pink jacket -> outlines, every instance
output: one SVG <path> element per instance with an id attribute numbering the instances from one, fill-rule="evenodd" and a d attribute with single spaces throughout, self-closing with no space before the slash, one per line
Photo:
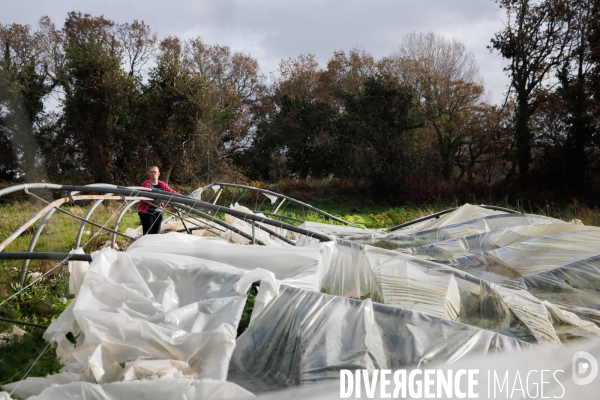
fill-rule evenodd
<path id="1" fill-rule="evenodd" d="M 138 204 L 138 213 L 146 213 L 151 206 L 150 204 L 144 201 L 140 201 Z M 164 182 L 159 180 L 158 185 L 160 186 L 161 190 L 172 193 L 179 194 L 181 194 L 171 188 L 165 183 Z M 147 180 L 142 183 L 142 187 L 150 188 L 152 187 L 150 182 L 151 181 Z M 162 202 L 160 203 L 161 207 L 164 207 L 164 203 Z"/>

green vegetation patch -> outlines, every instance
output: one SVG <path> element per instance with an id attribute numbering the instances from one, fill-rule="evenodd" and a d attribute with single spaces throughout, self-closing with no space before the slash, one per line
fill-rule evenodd
<path id="1" fill-rule="evenodd" d="M 43 329 L 32 328 L 31 332 L 26 334 L 19 340 L 12 341 L 7 344 L 0 346 L 0 384 L 4 385 L 8 383 L 21 380 L 28 376 L 36 377 L 48 375 L 58 371 L 62 366 L 56 355 L 55 346 L 51 345 L 42 338 Z"/>

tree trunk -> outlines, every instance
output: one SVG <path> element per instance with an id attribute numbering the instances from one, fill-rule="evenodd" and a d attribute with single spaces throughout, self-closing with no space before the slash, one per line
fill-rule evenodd
<path id="1" fill-rule="evenodd" d="M 515 110 L 514 123 L 514 131 L 516 151 L 516 161 L 518 165 L 520 175 L 526 175 L 528 171 L 532 156 L 531 153 L 531 147 L 532 133 L 529 124 L 529 105 L 525 94 L 518 94 L 517 103 Z"/>

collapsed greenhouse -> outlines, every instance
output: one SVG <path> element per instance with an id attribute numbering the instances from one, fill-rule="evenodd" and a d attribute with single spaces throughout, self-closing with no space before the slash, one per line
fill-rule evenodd
<path id="1" fill-rule="evenodd" d="M 54 344 L 64 367 L 59 373 L 42 378 L 32 377 L 2 386 L 1 398 L 59 399 L 125 399 L 135 395 L 145 399 L 246 398 L 328 398 L 340 396 L 340 371 L 417 369 L 463 366 L 480 369 L 510 365 L 516 370 L 536 367 L 536 359 L 550 370 L 566 370 L 576 349 L 600 357 L 600 228 L 506 209 L 468 204 L 389 229 L 363 229 L 285 195 L 250 187 L 220 183 L 209 185 L 185 196 L 137 187 L 129 188 L 106 185 L 70 186 L 41 183 L 15 186 L 0 190 L 0 197 L 20 190 L 48 204 L 0 245 L 0 259 L 24 258 L 21 277 L 25 276 L 29 258 L 58 259 L 57 266 L 68 263 L 73 299 L 66 310 L 48 326 L 43 338 Z M 63 203 L 94 200 L 70 254 L 35 253 L 35 243 L 46 222 Z M 119 231 L 119 218 L 138 201 L 163 201 L 174 216 L 163 222 L 163 234 L 141 236 L 141 230 Z M 103 201 L 119 201 L 122 205 L 117 219 L 100 227 L 113 233 L 112 243 L 89 255 L 81 247 L 81 233 L 95 207 Z M 269 212 L 233 204 L 222 206 L 215 203 L 226 188 L 252 191 L 270 205 Z M 600 377 L 587 387 L 574 382 L 570 376 L 548 392 L 586 398 L 600 387 Z M 301 205 L 335 223 L 307 222 L 277 213 L 287 201 Z M 11 241 L 34 223 L 38 224 L 27 254 L 5 252 Z M 256 293 L 248 327 L 238 336 L 250 293 Z M 58 190 L 63 197 L 50 203 L 31 191 Z M 130 243 L 124 252 L 115 250 L 115 236 L 126 236 Z M 215 201 L 201 199 L 209 191 Z"/>

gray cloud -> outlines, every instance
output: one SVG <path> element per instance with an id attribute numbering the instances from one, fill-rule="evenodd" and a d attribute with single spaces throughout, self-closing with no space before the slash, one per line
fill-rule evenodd
<path id="1" fill-rule="evenodd" d="M 502 28 L 502 14 L 493 0 L 424 0 L 420 1 L 396 0 L 217 0 L 134 0 L 81 2 L 73 0 L 22 0 L 3 7 L 0 24 L 15 23 L 35 25 L 42 15 L 49 15 L 60 27 L 69 11 L 75 10 L 103 16 L 118 22 L 145 20 L 160 36 L 175 35 L 187 37 L 200 36 L 208 43 L 226 45 L 237 51 L 248 53 L 257 58 L 264 72 L 268 73 L 275 70 L 280 60 L 306 53 L 314 53 L 323 66 L 335 50 L 349 50 L 356 45 L 379 58 L 390 54 L 400 42 L 405 34 L 411 31 L 431 31 L 459 39 L 476 57 L 492 101 L 498 103 L 502 101 L 508 81 L 502 69 L 505 63 L 497 54 L 490 54 L 486 47 L 494 33 Z"/>

